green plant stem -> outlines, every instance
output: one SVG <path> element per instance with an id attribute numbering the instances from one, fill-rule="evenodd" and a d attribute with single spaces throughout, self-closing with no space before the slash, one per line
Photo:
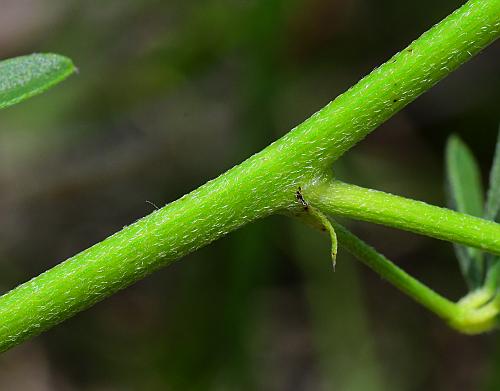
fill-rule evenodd
<path id="1" fill-rule="evenodd" d="M 370 246 L 350 232 L 340 224 L 332 222 L 342 246 L 346 248 L 350 253 L 376 272 L 385 279 L 428 309 L 447 321 L 454 318 L 459 311 L 461 311 L 457 304 L 443 297 L 408 274 Z"/>
<path id="2" fill-rule="evenodd" d="M 249 222 L 283 210 L 297 208 L 295 194 L 298 188 L 321 177 L 335 160 L 379 125 L 500 36 L 500 0 L 471 0 L 402 51 L 324 108 L 276 142 L 238 166 L 189 194 L 157 211 L 6 294 L 0 298 L 0 351 L 5 350 L 42 331 L 47 329 L 160 268 Z"/>
<path id="3" fill-rule="evenodd" d="M 450 326 L 463 333 L 470 334 L 476 334 L 491 330 L 497 326 L 497 318 L 500 306 L 496 299 L 489 302 L 492 297 L 491 292 L 481 290 L 470 293 L 457 303 L 452 302 L 437 293 L 408 274 L 370 246 L 354 235 L 338 223 L 332 222 L 341 244 L 345 248 L 354 256 L 409 296 L 446 321 Z"/>
<path id="4" fill-rule="evenodd" d="M 478 248 L 500 255 L 500 224 L 472 216 L 398 196 L 341 182 L 337 180 L 331 180 L 318 183 L 304 190 L 304 196 L 311 204 L 324 212 L 376 223 L 421 234 Z"/>

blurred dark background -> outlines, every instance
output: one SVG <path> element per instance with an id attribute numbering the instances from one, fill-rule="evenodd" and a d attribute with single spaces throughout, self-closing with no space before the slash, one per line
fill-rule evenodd
<path id="1" fill-rule="evenodd" d="M 58 52 L 73 58 L 80 73 L 48 93 L 0 113 L 0 290 L 6 291 L 98 241 L 223 172 L 284 134 L 460 5 L 457 0 L 407 2 L 394 0 L 184 0 L 170 1 L 111 0 L 103 2 L 68 0 L 0 0 L 0 59 L 35 52 Z M 283 217 L 274 217 L 248 226 L 191 255 L 0 357 L 0 390 L 497 390 L 500 386 L 500 343 L 498 333 L 477 337 L 461 336 L 341 250 L 336 273 L 331 270 L 326 237 Z M 342 180 L 444 205 L 443 149 L 447 136 L 454 131 L 464 138 L 479 159 L 486 181 L 498 127 L 500 46 L 496 44 L 471 61 L 381 127 L 337 163 L 334 170 Z M 453 300 L 466 293 L 451 244 L 364 223 L 350 223 L 351 229 L 407 270 Z"/>

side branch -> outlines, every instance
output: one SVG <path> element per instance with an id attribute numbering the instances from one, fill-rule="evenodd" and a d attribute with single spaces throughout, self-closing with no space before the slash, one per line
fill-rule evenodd
<path id="1" fill-rule="evenodd" d="M 380 224 L 474 247 L 496 254 L 500 254 L 500 224 L 432 205 L 398 196 L 341 182 L 336 180 L 317 184 L 304 190 L 305 197 L 313 205 L 327 213 Z"/>

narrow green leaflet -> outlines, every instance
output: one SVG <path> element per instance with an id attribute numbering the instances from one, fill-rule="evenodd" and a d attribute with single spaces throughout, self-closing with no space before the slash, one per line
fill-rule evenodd
<path id="1" fill-rule="evenodd" d="M 35 54 L 8 59 L 0 62 L 0 109 L 8 107 L 41 93 L 62 81 L 74 72 L 75 68 L 71 60 L 63 56 L 49 53 L 50 54 Z"/>
<path id="2" fill-rule="evenodd" d="M 464 142 L 457 135 L 452 135 L 448 140 L 446 151 L 446 158 L 447 178 L 449 190 L 449 200 L 450 206 L 460 212 L 479 217 L 483 216 L 483 205 L 484 199 L 479 168 L 474 156 Z M 481 286 L 484 275 L 484 262 L 482 253 L 475 249 L 469 248 L 465 248 L 459 245 L 455 245 L 455 250 L 463 274 L 470 288 L 474 289 Z"/>
<path id="3" fill-rule="evenodd" d="M 484 218 L 495 221 L 497 221 L 500 216 L 499 212 L 500 210 L 500 128 L 499 131 L 492 166 L 490 172 L 489 188 L 487 194 L 487 198 L 484 215 Z M 487 287 L 491 290 L 496 290 L 500 282 L 500 257 L 490 254 L 485 254 L 486 265 L 488 270 L 488 273 L 486 283 Z"/>
<path id="4" fill-rule="evenodd" d="M 447 178 L 449 182 L 450 189 L 450 194 L 455 207 L 460 212 L 480 217 L 483 215 L 483 204 L 484 200 L 479 167 L 472 153 L 463 141 L 457 135 L 452 135 L 448 141 L 446 153 L 447 165 Z"/>
<path id="5" fill-rule="evenodd" d="M 495 221 L 499 217 L 500 205 L 500 128 L 499 130 L 495 152 L 494 154 L 492 167 L 490 173 L 490 181 L 484 215 L 484 218 Z"/>

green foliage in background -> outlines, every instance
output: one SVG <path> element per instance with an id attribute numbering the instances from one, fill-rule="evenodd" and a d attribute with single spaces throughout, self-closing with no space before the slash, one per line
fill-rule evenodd
<path id="1" fill-rule="evenodd" d="M 498 222 L 500 202 L 500 133 L 499 132 L 489 178 L 489 186 L 485 200 L 479 167 L 475 157 L 467 146 L 458 136 L 454 135 L 449 138 L 446 151 L 446 161 L 448 185 L 450 197 L 450 207 L 461 212 Z M 497 296 L 500 279 L 500 256 L 492 254 L 485 253 L 480 250 L 455 244 L 455 251 L 463 275 L 471 291 L 470 300 L 466 299 L 466 303 L 477 308 L 493 304 L 498 307 L 500 304 Z"/>
<path id="2" fill-rule="evenodd" d="M 477 163 L 469 149 L 457 136 L 451 136 L 448 142 L 446 152 L 447 170 L 447 174 L 450 197 L 450 205 L 453 209 L 478 217 L 483 217 L 483 209 L 484 197 L 481 179 L 481 174 Z M 482 284 L 484 276 L 484 262 L 482 255 L 478 250 L 458 245 L 455 245 L 456 253 L 459 260 L 461 269 L 469 286 L 473 289 L 478 288 Z"/>

